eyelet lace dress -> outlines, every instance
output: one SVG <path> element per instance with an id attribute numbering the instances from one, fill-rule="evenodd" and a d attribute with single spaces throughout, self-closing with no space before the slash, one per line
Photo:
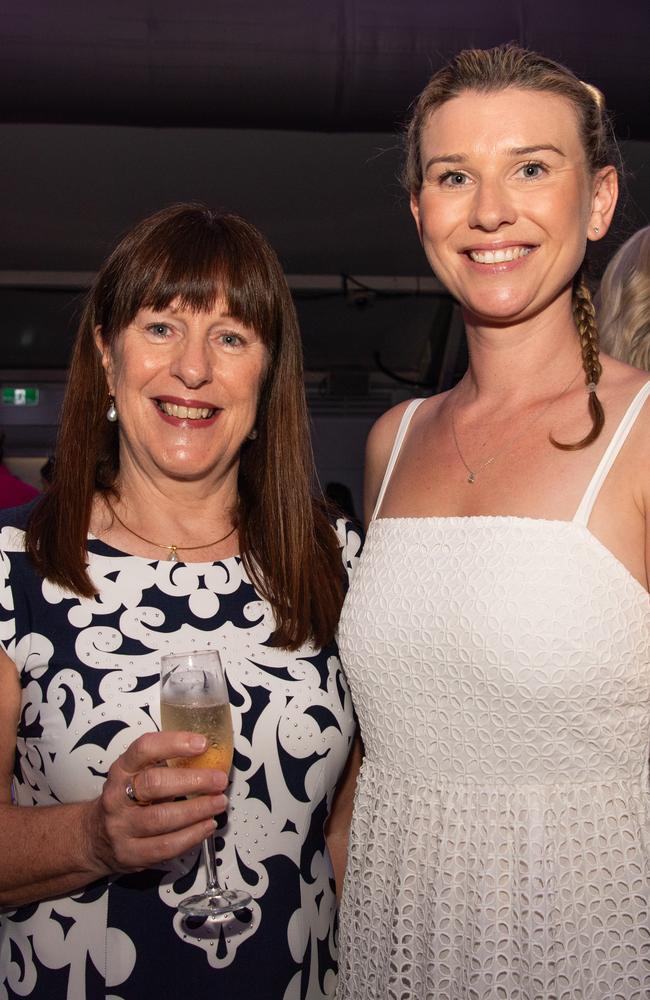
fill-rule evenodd
<path id="1" fill-rule="evenodd" d="M 391 518 L 373 520 L 342 615 L 338 640 L 367 752 L 358 785 L 340 922 L 339 1000 L 648 1000 L 650 996 L 650 834 L 648 764 L 650 708 L 650 599 L 648 593 L 588 529 L 589 516 L 602 484 L 650 390 L 648 382 L 633 401 L 597 469 L 572 522 L 506 516 Z M 415 401 L 404 415 L 382 488 L 379 505 L 414 410 L 421 401 Z"/>

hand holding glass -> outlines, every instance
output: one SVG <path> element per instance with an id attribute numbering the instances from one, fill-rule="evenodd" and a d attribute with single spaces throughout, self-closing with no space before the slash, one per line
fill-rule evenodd
<path id="1" fill-rule="evenodd" d="M 196 652 L 164 655 L 161 659 L 161 722 L 163 730 L 183 730 L 199 733 L 207 737 L 209 745 L 203 753 L 194 757 L 176 758 L 168 761 L 169 767 L 214 768 L 229 773 L 233 755 L 233 734 L 228 690 L 219 654 L 215 649 Z M 218 883 L 214 839 L 211 835 L 203 843 L 203 855 L 207 873 L 207 885 L 204 893 L 185 898 L 177 905 L 180 911 L 190 916 L 206 917 L 224 914 L 246 907 L 252 900 L 248 892 L 222 888 Z"/>

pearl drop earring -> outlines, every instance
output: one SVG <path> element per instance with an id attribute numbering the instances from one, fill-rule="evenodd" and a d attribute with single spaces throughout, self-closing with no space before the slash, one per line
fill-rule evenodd
<path id="1" fill-rule="evenodd" d="M 109 395 L 109 407 L 106 416 L 109 422 L 113 423 L 117 422 L 118 418 L 118 414 L 116 409 L 114 397 L 111 395 Z"/>

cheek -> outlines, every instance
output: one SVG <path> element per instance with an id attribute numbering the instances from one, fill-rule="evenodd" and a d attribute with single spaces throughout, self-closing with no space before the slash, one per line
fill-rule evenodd
<path id="1" fill-rule="evenodd" d="M 420 211 L 420 230 L 424 239 L 433 242 L 437 242 L 449 230 L 451 221 L 444 205 L 440 205 L 430 198 L 423 198 L 421 202 Z"/>
<path id="2" fill-rule="evenodd" d="M 133 352 L 124 353 L 115 357 L 112 366 L 112 378 L 116 393 L 132 391 L 136 392 L 141 388 L 147 385 L 157 374 L 161 367 L 160 361 L 154 356 L 140 355 Z"/>
<path id="3" fill-rule="evenodd" d="M 229 418 L 237 422 L 247 423 L 255 414 L 258 408 L 260 393 L 263 377 L 256 366 L 255 369 L 240 370 L 229 372 L 227 379 L 221 379 L 221 386 L 224 394 L 223 398 L 230 412 Z"/>
<path id="4" fill-rule="evenodd" d="M 539 211 L 540 215 L 546 222 L 546 227 L 552 232 L 558 230 L 566 241 L 573 244 L 581 242 L 586 235 L 587 224 L 591 213 L 591 200 L 583 185 L 578 183 L 570 183 L 560 192 L 541 201 Z"/>
<path id="5" fill-rule="evenodd" d="M 452 212 L 446 206 L 430 205 L 422 212 L 420 229 L 421 239 L 428 256 L 433 256 L 443 261 L 453 250 L 450 243 L 459 223 L 457 213 Z"/>

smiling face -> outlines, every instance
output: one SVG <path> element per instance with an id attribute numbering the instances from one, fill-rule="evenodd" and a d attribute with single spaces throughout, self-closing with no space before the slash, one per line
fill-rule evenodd
<path id="1" fill-rule="evenodd" d="M 435 109 L 429 116 L 421 133 L 422 188 L 410 203 L 428 260 L 438 277 L 463 306 L 467 318 L 486 322 L 517 322 L 535 315 L 563 295 L 570 304 L 571 282 L 582 261 L 587 239 L 603 237 L 615 206 L 616 180 L 614 168 L 605 168 L 592 176 L 586 164 L 574 108 L 567 98 L 552 93 L 511 87 L 495 92 L 465 91 Z"/>
<path id="2" fill-rule="evenodd" d="M 198 312 L 182 308 L 175 302 L 162 309 L 142 307 L 128 326 L 116 337 L 111 347 L 102 344 L 99 330 L 96 334 L 110 391 L 115 398 L 119 421 L 121 478 L 135 470 L 154 480 L 161 476 L 179 480 L 203 480 L 211 483 L 229 473 L 235 480 L 240 449 L 255 424 L 260 387 L 268 365 L 268 352 L 258 333 L 230 316 L 224 301 L 217 301 L 211 310 Z"/>

